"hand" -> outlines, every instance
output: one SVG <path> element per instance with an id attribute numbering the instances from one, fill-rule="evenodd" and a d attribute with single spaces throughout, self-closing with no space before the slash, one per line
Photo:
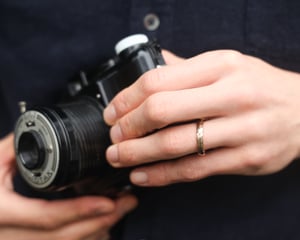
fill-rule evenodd
<path id="1" fill-rule="evenodd" d="M 195 181 L 211 175 L 226 174 L 260 175 L 273 173 L 282 169 L 292 162 L 299 155 L 300 141 L 300 75 L 274 67 L 259 59 L 229 50 L 219 50 L 205 53 L 186 60 L 173 59 L 171 65 L 149 71 L 139 78 L 134 84 L 120 92 L 104 111 L 104 117 L 107 123 L 113 125 L 111 129 L 111 137 L 114 144 L 107 149 L 107 158 L 113 167 L 137 166 L 148 163 L 134 169 L 130 176 L 133 183 L 143 186 L 159 186 L 179 182 Z M 206 156 L 197 155 L 196 132 L 196 122 L 202 118 L 206 119 L 204 123 L 204 145 L 206 149 Z"/>
<path id="2" fill-rule="evenodd" d="M 13 240 L 11 239 L 34 240 L 42 240 L 65 239 L 69 240 L 76 239 L 108 239 L 109 230 L 118 220 L 135 207 L 137 203 L 135 198 L 131 196 L 125 196 L 115 201 L 109 199 L 104 197 L 81 197 L 76 199 L 52 201 L 25 198 L 13 192 L 12 177 L 15 169 L 13 143 L 13 135 L 11 134 L 0 141 L 0 239 Z"/>

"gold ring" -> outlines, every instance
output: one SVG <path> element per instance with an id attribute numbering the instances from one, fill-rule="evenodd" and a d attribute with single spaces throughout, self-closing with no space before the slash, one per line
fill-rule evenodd
<path id="1" fill-rule="evenodd" d="M 197 149 L 198 153 L 200 156 L 204 156 L 205 155 L 204 140 L 203 142 L 204 132 L 204 119 L 200 119 L 197 123 L 196 135 L 197 145 Z"/>

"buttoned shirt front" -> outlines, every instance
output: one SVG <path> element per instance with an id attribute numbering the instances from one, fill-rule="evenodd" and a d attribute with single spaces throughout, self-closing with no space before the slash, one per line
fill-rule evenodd
<path id="1" fill-rule="evenodd" d="M 170 0 L 136 0 L 82 1 L 78 0 L 42 1 L 35 0 L 23 1 L 0 0 L 0 7 L 0 102 L 1 110 L 0 127 L 2 136 L 13 129 L 14 122 L 18 116 L 17 101 L 24 100 L 30 103 L 48 104 L 57 102 L 65 90 L 67 82 L 78 70 L 94 66 L 114 55 L 113 49 L 116 42 L 125 36 L 136 33 L 142 33 L 159 40 L 161 46 L 183 57 L 190 57 L 206 51 L 218 49 L 234 49 L 263 59 L 279 67 L 300 72 L 300 2 L 295 0 L 284 1 L 280 0 L 231 0 L 227 1 L 209 0 L 192 0 L 188 1 Z M 299 239 L 298 223 L 300 218 L 300 184 L 299 163 L 295 162 L 285 170 L 271 176 L 252 177 L 232 176 L 215 176 L 193 183 L 172 185 L 168 187 L 158 188 L 136 189 L 140 201 L 139 207 L 124 220 L 119 228 L 117 239 L 127 240 L 238 239 Z M 30 191 L 18 180 L 17 189 L 25 194 Z"/>

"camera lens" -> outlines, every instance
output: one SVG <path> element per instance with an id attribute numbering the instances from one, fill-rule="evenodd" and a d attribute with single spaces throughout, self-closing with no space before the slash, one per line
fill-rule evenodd
<path id="1" fill-rule="evenodd" d="M 25 113 L 24 117 L 25 121 L 20 121 L 19 129 L 23 131 L 18 140 L 18 154 L 17 159 L 22 166 L 29 171 L 22 171 L 35 187 L 42 189 L 47 188 L 60 188 L 76 182 L 87 177 L 96 176 L 103 176 L 110 172 L 108 163 L 105 160 L 105 150 L 110 145 L 109 134 L 109 129 L 104 122 L 102 116 L 103 108 L 101 104 L 94 99 L 89 97 L 76 98 L 72 101 L 51 107 L 36 108 L 32 111 Z M 34 121 L 34 124 L 28 124 L 28 122 Z"/>
<path id="2" fill-rule="evenodd" d="M 102 65 L 91 72 L 81 74 L 79 79 L 75 79 L 70 88 L 68 101 L 55 106 L 35 107 L 23 113 L 17 122 L 15 130 L 15 145 L 17 156 L 17 165 L 20 173 L 27 183 L 36 189 L 43 190 L 60 190 L 92 180 L 97 180 L 97 184 L 91 184 L 95 189 L 87 192 L 106 194 L 113 189 L 121 189 L 129 183 L 129 177 L 130 168 L 115 169 L 107 163 L 105 153 L 107 148 L 110 144 L 109 128 L 103 118 L 103 110 L 118 92 L 130 85 L 144 73 L 149 70 L 165 64 L 156 41 L 151 43 L 145 35 L 134 35 L 120 41 L 116 46 L 117 56 Z"/>
<path id="3" fill-rule="evenodd" d="M 45 150 L 43 142 L 40 136 L 37 132 L 33 131 L 23 133 L 20 137 L 18 147 L 18 155 L 24 167 L 25 167 L 30 170 L 31 170 L 35 169 L 39 167 L 43 164 L 45 156 Z"/>
<path id="4" fill-rule="evenodd" d="M 72 101 L 50 107 L 38 107 L 24 113 L 17 123 L 15 133 L 15 141 L 17 164 L 20 173 L 27 182 L 36 189 L 48 191 L 64 189 L 77 183 L 83 183 L 89 180 L 94 180 L 99 179 L 96 185 L 90 186 L 86 190 L 90 193 L 110 194 L 112 187 L 122 187 L 128 183 L 128 170 L 123 171 L 112 168 L 105 159 L 105 152 L 107 147 L 111 144 L 109 136 L 109 128 L 105 123 L 102 116 L 103 112 L 103 105 L 98 101 L 91 97 L 83 96 L 81 97 L 72 99 Z"/>

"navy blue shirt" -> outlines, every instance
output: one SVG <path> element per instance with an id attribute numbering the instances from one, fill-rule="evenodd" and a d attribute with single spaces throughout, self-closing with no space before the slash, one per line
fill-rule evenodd
<path id="1" fill-rule="evenodd" d="M 67 82 L 78 70 L 93 66 L 112 56 L 114 44 L 123 37 L 135 33 L 144 33 L 159 40 L 161 46 L 183 57 L 189 57 L 209 50 L 222 49 L 235 49 L 247 54 L 259 57 L 279 67 L 300 72 L 300 2 L 296 0 L 230 0 L 226 1 L 212 0 L 143 0 L 72 1 L 60 0 L 49 1 L 29 0 L 0 0 L 0 119 L 0 132 L 1 136 L 11 131 L 18 114 L 17 101 L 24 100 L 30 103 L 45 104 L 57 102 L 65 90 Z M 297 160 L 286 169 L 273 175 L 256 177 L 232 176 L 215 176 L 193 183 L 172 185 L 168 187 L 136 190 L 140 200 L 140 206 L 123 221 L 117 239 L 130 240 L 235 239 L 300 239 L 298 227 L 300 220 L 300 167 Z M 144 18 L 152 12 L 159 18 L 159 27 L 150 31 L 145 27 Z M 17 178 L 16 190 L 31 196 L 35 195 Z"/>

